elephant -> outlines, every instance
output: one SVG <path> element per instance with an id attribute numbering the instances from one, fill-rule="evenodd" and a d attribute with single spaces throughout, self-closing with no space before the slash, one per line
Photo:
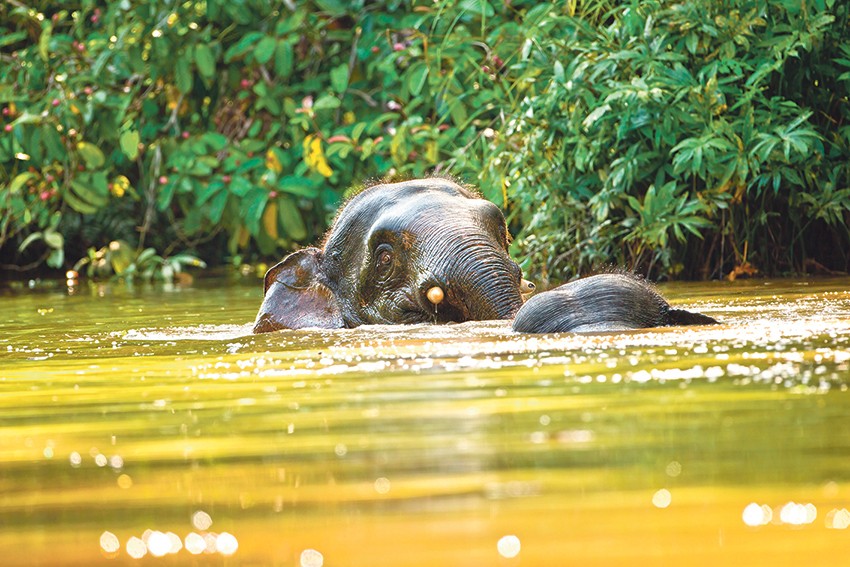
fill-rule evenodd
<path id="1" fill-rule="evenodd" d="M 264 278 L 264 298 L 253 327 L 253 333 L 305 328 L 351 328 L 368 324 L 450 323 L 477 320 L 513 320 L 514 331 L 529 333 L 630 329 L 666 325 L 714 323 L 710 317 L 671 308 L 647 282 L 628 274 L 602 274 L 581 279 L 525 300 L 535 285 L 524 279 L 519 265 L 509 257 L 510 236 L 501 209 L 472 190 L 449 179 L 436 177 L 373 185 L 352 197 L 339 211 L 321 246 L 299 249 L 268 270 Z"/>

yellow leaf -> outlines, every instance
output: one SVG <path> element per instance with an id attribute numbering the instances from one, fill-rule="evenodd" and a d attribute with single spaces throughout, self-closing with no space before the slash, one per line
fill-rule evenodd
<path id="1" fill-rule="evenodd" d="M 308 135 L 304 140 L 303 144 L 304 152 L 304 161 L 308 167 L 325 177 L 329 177 L 334 173 L 330 167 L 323 152 L 321 139 L 313 135 Z"/>
<path id="2" fill-rule="evenodd" d="M 240 229 L 238 239 L 238 245 L 240 249 L 245 247 L 249 244 L 251 234 L 245 226 L 241 226 Z"/>
<path id="3" fill-rule="evenodd" d="M 274 201 L 269 201 L 262 216 L 263 225 L 268 236 L 273 240 L 277 240 L 278 236 L 278 225 L 277 218 L 278 210 L 277 203 Z"/>
<path id="4" fill-rule="evenodd" d="M 283 171 L 283 167 L 277 155 L 273 150 L 274 149 L 269 149 L 266 154 L 266 167 L 275 173 L 279 174 Z"/>

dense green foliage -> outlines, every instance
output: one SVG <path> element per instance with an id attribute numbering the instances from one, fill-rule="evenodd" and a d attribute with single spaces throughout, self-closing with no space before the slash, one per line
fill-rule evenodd
<path id="1" fill-rule="evenodd" d="M 152 274 L 153 263 L 173 270 L 195 258 L 175 253 L 190 251 L 211 262 L 273 256 L 318 239 L 349 188 L 372 179 L 451 174 L 478 187 L 507 212 L 527 272 L 559 279 L 607 264 L 622 264 L 658 276 L 716 277 L 751 263 L 768 273 L 802 270 L 810 258 L 837 270 L 849 269 L 850 132 L 847 128 L 850 63 L 847 5 L 829 0 L 803 3 L 779 0 L 605 3 L 474 0 L 425 2 L 310 0 L 124 0 L 116 2 L 76 2 L 16 1 L 0 7 L 0 248 L 4 263 L 67 267 L 83 257 L 93 275 L 109 255 L 112 270 Z"/>
<path id="2" fill-rule="evenodd" d="M 633 2 L 611 11 L 597 22 L 542 8 L 529 11 L 524 22 L 525 29 L 536 29 L 516 61 L 516 85 L 526 96 L 507 121 L 487 175 L 511 182 L 509 193 L 520 208 L 525 237 L 518 243 L 534 264 L 560 274 L 613 261 L 665 276 L 685 271 L 687 276 L 716 277 L 752 263 L 767 273 L 798 271 L 822 261 L 843 272 L 850 268 L 850 232 L 850 134 L 848 5 L 840 2 L 741 1 L 733 2 L 703 0 L 691 2 Z"/>

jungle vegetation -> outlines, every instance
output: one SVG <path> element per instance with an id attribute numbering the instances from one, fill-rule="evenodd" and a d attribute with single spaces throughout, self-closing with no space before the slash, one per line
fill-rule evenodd
<path id="1" fill-rule="evenodd" d="M 366 182 L 441 174 L 472 184 L 505 211 L 524 270 L 545 284 L 616 264 L 656 278 L 718 278 L 733 275 L 850 271 L 850 5 L 838 0 L 533 1 L 523 0 L 168 0 L 68 1 L 11 0 L 0 6 L 0 263 L 5 271 L 61 272 L 75 265 L 93 275 L 162 276 L 189 264 L 274 260 L 290 250 L 318 241 L 348 191 Z"/>

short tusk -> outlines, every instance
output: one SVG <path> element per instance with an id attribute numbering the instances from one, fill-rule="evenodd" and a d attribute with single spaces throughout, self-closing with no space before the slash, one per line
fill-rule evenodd
<path id="1" fill-rule="evenodd" d="M 536 288 L 535 284 L 527 280 L 523 279 L 522 278 L 520 286 L 520 293 L 525 294 L 532 292 Z"/>
<path id="2" fill-rule="evenodd" d="M 434 286 L 427 290 L 426 295 L 427 299 L 436 306 L 442 302 L 445 296 L 444 291 L 438 286 Z"/>

